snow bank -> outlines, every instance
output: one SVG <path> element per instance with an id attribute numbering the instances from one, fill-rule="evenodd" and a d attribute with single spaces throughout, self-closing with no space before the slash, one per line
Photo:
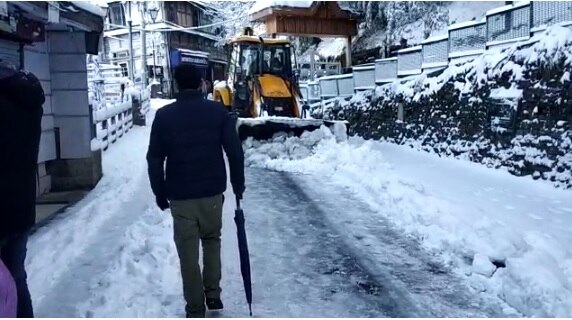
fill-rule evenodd
<path id="1" fill-rule="evenodd" d="M 175 245 L 170 236 L 165 236 L 172 233 L 172 220 L 153 207 L 149 207 L 142 215 L 137 222 L 129 226 L 119 241 L 122 245 L 113 254 L 112 264 L 103 274 L 97 275 L 100 279 L 95 287 L 106 288 L 100 292 L 94 292 L 93 296 L 78 306 L 79 314 L 86 317 L 107 317 L 111 315 L 115 317 L 143 317 L 165 315 L 172 317 L 177 317 L 179 312 L 183 309 L 181 296 L 178 290 L 182 287 L 179 262 Z M 157 293 L 152 295 L 146 293 L 151 289 Z"/>
<path id="2" fill-rule="evenodd" d="M 500 171 L 490 170 L 472 163 L 438 157 L 399 146 L 353 138 L 340 144 L 330 130 L 323 129 L 304 134 L 301 138 L 281 136 L 266 144 L 253 140 L 245 140 L 246 165 L 284 171 L 327 176 L 333 182 L 346 187 L 365 201 L 378 213 L 389 218 L 406 232 L 417 237 L 427 249 L 438 253 L 462 274 L 466 275 L 474 286 L 493 293 L 527 316 L 568 317 L 572 316 L 572 252 L 568 244 L 572 242 L 572 199 L 569 192 L 554 189 L 544 184 L 515 177 Z"/>
<path id="3" fill-rule="evenodd" d="M 320 119 L 305 119 L 286 117 L 281 117 L 267 116 L 265 117 L 261 117 L 253 119 L 247 118 L 242 118 L 238 119 L 239 125 L 254 126 L 263 125 L 269 122 L 278 123 L 288 125 L 292 127 L 296 127 L 308 125 L 315 125 L 320 126 L 324 121 Z"/>
<path id="4" fill-rule="evenodd" d="M 555 26 L 525 42 L 515 44 L 509 48 L 490 50 L 471 61 L 451 65 L 436 76 L 420 75 L 398 80 L 376 88 L 374 95 L 361 101 L 337 100 L 312 109 L 312 116 L 349 121 L 352 132 L 366 138 L 383 139 L 388 141 L 411 146 L 417 149 L 476 162 L 492 167 L 505 169 L 515 175 L 547 180 L 557 187 L 572 188 L 572 148 L 569 142 L 572 138 L 572 128 L 568 120 L 572 104 L 570 75 L 572 71 L 572 29 Z"/>

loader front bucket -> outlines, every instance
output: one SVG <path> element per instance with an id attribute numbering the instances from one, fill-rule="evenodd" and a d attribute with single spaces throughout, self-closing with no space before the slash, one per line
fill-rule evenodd
<path id="1" fill-rule="evenodd" d="M 343 129 L 336 129 L 339 130 L 344 130 L 347 136 L 347 129 L 346 122 L 340 121 L 330 121 L 318 119 L 283 118 L 279 117 L 271 117 L 269 118 L 259 118 L 255 119 L 241 118 L 238 119 L 238 133 L 242 142 L 250 137 L 256 140 L 265 140 L 272 139 L 275 134 L 280 133 L 285 133 L 289 135 L 300 136 L 306 131 L 313 131 L 318 129 L 323 125 L 327 126 L 333 133 L 337 123 L 340 128 L 343 124 Z"/>

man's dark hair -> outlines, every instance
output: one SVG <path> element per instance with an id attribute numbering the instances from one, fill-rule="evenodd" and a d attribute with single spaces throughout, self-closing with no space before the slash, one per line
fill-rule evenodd
<path id="1" fill-rule="evenodd" d="M 174 74 L 174 78 L 178 86 L 179 90 L 186 90 L 191 89 L 195 90 L 200 88 L 201 85 L 202 75 L 201 71 L 195 66 L 191 64 L 185 63 L 176 67 Z"/>

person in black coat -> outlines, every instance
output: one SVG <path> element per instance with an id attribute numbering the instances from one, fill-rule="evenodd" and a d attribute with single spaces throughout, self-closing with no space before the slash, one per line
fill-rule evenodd
<path id="1" fill-rule="evenodd" d="M 227 185 L 227 177 L 223 149 L 227 156 L 230 172 L 230 179 L 235 195 L 241 199 L 245 189 L 244 166 L 244 156 L 240 139 L 236 130 L 236 118 L 219 103 L 205 99 L 201 87 L 201 71 L 189 64 L 182 64 L 175 70 L 174 77 L 181 92 L 175 102 L 157 110 L 152 126 L 147 157 L 149 179 L 158 206 L 162 211 L 170 207 L 174 222 L 175 241 L 180 260 L 184 295 L 187 304 L 186 309 L 188 317 L 205 317 L 205 303 L 210 310 L 222 309 L 220 281 L 221 277 L 220 244 L 222 221 L 223 194 Z M 199 239 L 203 247 L 203 272 L 199 267 Z"/>
<path id="2" fill-rule="evenodd" d="M 33 311 L 31 299 L 27 284 L 27 276 L 24 264 L 27 252 L 27 242 L 29 229 L 35 224 L 36 214 L 35 209 L 37 174 L 37 164 L 41 132 L 42 106 L 45 101 L 44 92 L 39 81 L 33 74 L 22 71 L 18 71 L 4 63 L 0 62 L 0 149 L 2 153 L 0 157 L 0 167 L 2 171 L 0 183 L 0 257 L 10 271 L 16 283 L 18 295 L 18 317 L 33 318 Z"/>

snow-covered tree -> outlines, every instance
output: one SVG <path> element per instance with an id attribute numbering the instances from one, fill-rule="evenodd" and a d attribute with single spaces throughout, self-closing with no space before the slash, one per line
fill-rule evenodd
<path id="1" fill-rule="evenodd" d="M 254 27 L 250 21 L 248 12 L 255 2 L 251 1 L 214 1 L 209 3 L 212 7 L 216 9 L 217 13 L 214 18 L 214 23 L 221 23 L 220 28 L 220 36 L 223 38 L 231 37 L 241 33 L 246 26 Z"/>

